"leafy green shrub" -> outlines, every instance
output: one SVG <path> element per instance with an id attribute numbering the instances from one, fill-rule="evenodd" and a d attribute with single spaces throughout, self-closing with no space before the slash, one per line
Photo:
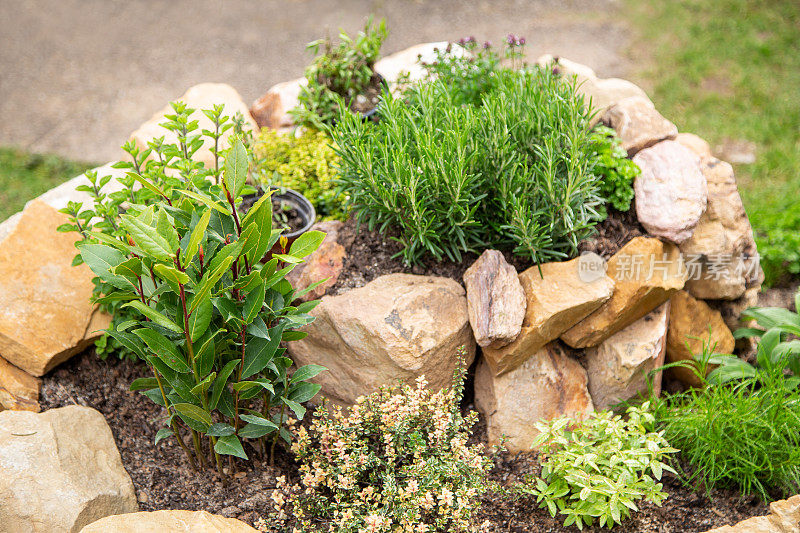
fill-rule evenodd
<path id="1" fill-rule="evenodd" d="M 483 96 L 481 107 L 456 104 L 453 90 L 441 79 L 414 87 L 410 104 L 385 92 L 378 124 L 366 124 L 359 118 L 342 112 L 332 133 L 341 159 L 340 183 L 357 218 L 372 227 L 397 228 L 405 262 L 416 262 L 425 254 L 459 261 L 462 253 L 487 247 L 512 248 L 516 254 L 529 256 L 534 262 L 562 259 L 576 253 L 578 243 L 589 234 L 600 215 L 599 179 L 592 171 L 592 145 L 587 111 L 573 84 L 565 83 L 544 68 L 516 72 L 500 70 L 496 88 Z"/>
<path id="2" fill-rule="evenodd" d="M 171 103 L 174 113 L 168 116 L 161 126 L 176 133 L 178 143 L 166 143 L 162 136 L 149 142 L 147 148 L 141 148 L 131 141 L 122 147 L 132 160 L 118 162 L 113 166 L 130 172 L 117 180 L 123 189 L 109 192 L 110 176 L 99 176 L 93 170 L 85 173 L 90 184 L 77 186 L 77 190 L 86 193 L 91 199 L 92 205 L 85 208 L 82 202 L 70 202 L 62 211 L 72 219 L 58 229 L 63 232 L 80 232 L 85 241 L 91 233 L 101 233 L 108 237 L 120 237 L 119 216 L 126 210 L 124 203 L 145 206 L 162 201 L 163 197 L 153 189 L 145 186 L 137 187 L 143 177 L 152 181 L 161 189 L 168 192 L 190 181 L 204 192 L 214 183 L 219 183 L 222 170 L 220 166 L 220 140 L 223 134 L 232 128 L 237 137 L 247 140 L 248 132 L 243 129 L 244 120 L 239 112 L 233 117 L 223 115 L 223 105 L 216 105 L 212 109 L 201 111 L 214 123 L 214 130 L 199 130 L 198 120 L 189 120 L 194 111 L 181 102 Z M 112 329 L 133 317 L 132 312 L 117 299 L 105 297 L 115 289 L 99 277 L 95 277 L 93 294 L 101 309 L 112 315 Z M 135 354 L 116 339 L 104 333 L 95 343 L 97 354 L 104 359 L 112 352 L 122 358 L 136 358 Z M 210 149 L 215 158 L 214 167 L 207 169 L 201 162 L 193 161 L 192 157 L 203 144 L 204 137 L 214 142 Z M 82 257 L 78 253 L 73 262 L 74 266 L 82 263 Z"/>
<path id="3" fill-rule="evenodd" d="M 257 441 L 271 439 L 273 451 L 279 437 L 290 441 L 286 425 L 289 409 L 300 419 L 306 413 L 301 404 L 316 395 L 320 386 L 305 382 L 323 369 L 317 366 L 301 367 L 290 376 L 291 363 L 279 343 L 303 337 L 295 329 L 310 322 L 314 302 L 292 306 L 297 295 L 284 276 L 317 247 L 324 236 L 321 232 L 307 232 L 294 242 L 287 253 L 275 255 L 264 265 L 259 262 L 281 237 L 281 231 L 272 228 L 271 198 L 266 194 L 243 217 L 237 213 L 248 172 L 249 154 L 239 139 L 225 155 L 224 164 L 207 169 L 192 157 L 202 144 L 201 136 L 192 134 L 197 125 L 187 119 L 193 111 L 181 103 L 174 103 L 175 112 L 164 125 L 178 133 L 178 145 L 165 144 L 156 138 L 144 152 L 128 144 L 133 160 L 119 192 L 101 193 L 111 177 L 89 178 L 97 199 L 92 210 L 73 203 L 64 210 L 72 219 L 60 231 L 80 231 L 84 238 L 78 244 L 79 256 L 97 276 L 101 302 L 117 302 L 116 311 L 126 310 L 126 321 L 118 321 L 106 333 L 146 363 L 154 377 L 138 379 L 130 386 L 166 409 L 168 416 L 155 441 L 174 435 L 192 464 L 205 466 L 208 452 L 213 454 L 222 478 L 221 454 L 248 459 L 241 439 Z M 182 432 L 191 433 L 192 449 L 184 442 Z M 221 106 L 211 112 L 221 117 Z"/>
<path id="4" fill-rule="evenodd" d="M 334 188 L 335 166 L 339 160 L 331 144 L 331 138 L 321 131 L 308 130 L 298 137 L 282 134 L 265 128 L 258 137 L 253 145 L 254 159 L 254 171 L 265 190 L 271 186 L 296 190 L 308 198 L 322 218 L 344 220 L 346 216 L 344 208 L 345 198 Z"/>
<path id="5" fill-rule="evenodd" d="M 800 234 L 797 230 L 800 225 L 800 208 L 794 204 L 783 206 L 772 205 L 769 210 L 765 209 L 757 213 L 758 221 L 752 216 L 755 232 L 755 238 L 759 254 L 760 264 L 764 271 L 766 285 L 771 286 L 791 278 L 796 279 L 800 273 Z M 761 228 L 769 228 L 767 231 Z"/>
<path id="6" fill-rule="evenodd" d="M 756 494 L 768 502 L 775 493 L 785 495 L 796 494 L 800 489 L 800 392 L 793 381 L 786 379 L 781 368 L 773 366 L 763 368 L 758 380 L 753 379 L 690 390 L 669 397 L 651 400 L 658 427 L 668 441 L 681 450 L 681 457 L 690 467 L 689 480 L 704 484 L 706 488 L 717 487 L 735 487 L 745 495 Z"/>
<path id="7" fill-rule="evenodd" d="M 349 107 L 357 96 L 363 93 L 375 80 L 374 65 L 379 57 L 381 45 L 387 36 L 386 26 L 383 20 L 373 28 L 371 17 L 361 32 L 353 39 L 343 32 L 339 34 L 340 43 L 336 46 L 327 38 L 312 42 L 307 46 L 316 56 L 304 73 L 308 83 L 302 88 L 298 98 L 299 106 L 290 111 L 297 124 L 320 129 L 332 123 L 337 114 L 340 100 L 344 99 L 344 104 Z"/>
<path id="8" fill-rule="evenodd" d="M 654 432 L 654 416 L 648 412 L 649 403 L 627 409 L 627 420 L 608 411 L 592 413 L 586 421 L 576 422 L 566 418 L 537 423 L 536 427 L 541 432 L 534 442 L 534 447 L 539 447 L 542 464 L 541 477 L 530 481 L 520 489 L 537 497 L 537 502 L 544 502 L 553 518 L 558 512 L 566 516 L 564 526 L 575 524 L 580 529 L 598 519 L 600 526 L 611 526 L 627 518 L 631 511 L 638 510 L 635 501 L 642 499 L 660 505 L 667 496 L 659 482 L 663 470 L 675 471 L 663 462 L 667 454 L 679 451 L 669 446 L 661 433 Z"/>
<path id="9" fill-rule="evenodd" d="M 625 212 L 629 210 L 634 196 L 633 181 L 641 172 L 639 168 L 632 160 L 628 159 L 626 150 L 622 146 L 621 141 L 613 129 L 603 126 L 598 126 L 592 131 L 591 139 L 594 149 L 594 173 L 600 176 L 600 195 L 617 210 Z"/>
<path id="10" fill-rule="evenodd" d="M 376 532 L 413 531 L 443 532 L 471 530 L 471 518 L 479 503 L 479 497 L 487 488 L 486 476 L 492 464 L 491 459 L 483 455 L 483 444 L 467 445 L 471 430 L 478 417 L 475 412 L 463 417 L 458 407 L 463 391 L 465 371 L 462 365 L 457 371 L 452 387 L 433 393 L 427 389 L 424 377 L 419 378 L 415 387 L 406 385 L 393 389 L 386 387 L 366 397 L 361 397 L 346 415 L 340 409 L 323 406 L 317 410 L 309 434 L 302 426 L 292 447 L 300 463 L 301 485 L 290 486 L 282 479 L 272 497 L 281 519 L 295 515 L 299 531 Z"/>
<path id="11" fill-rule="evenodd" d="M 500 53 L 487 41 L 480 45 L 474 37 L 464 38 L 455 43 L 449 43 L 445 49 L 435 49 L 435 59 L 429 63 L 420 63 L 425 69 L 429 80 L 439 79 L 451 88 L 452 98 L 454 105 L 468 104 L 479 106 L 483 95 L 494 89 L 498 84 L 497 72 L 504 68 L 503 60 L 511 64 L 511 68 L 520 68 L 524 54 L 525 38 L 508 35 L 503 49 Z M 454 49 L 457 45 L 464 53 L 456 53 Z M 412 91 L 409 96 L 414 97 Z"/>

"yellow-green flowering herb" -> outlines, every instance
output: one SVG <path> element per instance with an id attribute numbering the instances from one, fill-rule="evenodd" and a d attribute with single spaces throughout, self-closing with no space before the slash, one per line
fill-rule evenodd
<path id="1" fill-rule="evenodd" d="M 253 147 L 255 159 L 255 172 L 264 188 L 273 187 L 293 189 L 307 197 L 322 218 L 343 220 L 347 217 L 344 207 L 346 195 L 338 193 L 335 188 L 335 166 L 338 160 L 332 141 L 324 132 L 309 130 L 298 137 L 264 129 L 257 139 Z"/>

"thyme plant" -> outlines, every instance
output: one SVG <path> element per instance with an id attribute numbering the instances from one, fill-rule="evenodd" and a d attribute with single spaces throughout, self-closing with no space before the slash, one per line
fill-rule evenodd
<path id="1" fill-rule="evenodd" d="M 238 212 L 242 194 L 252 188 L 246 185 L 250 155 L 237 136 L 229 149 L 222 151 L 215 139 L 217 163 L 209 169 L 192 157 L 203 144 L 202 135 L 215 136 L 224 126 L 198 134 L 196 121 L 189 120 L 193 110 L 178 102 L 163 126 L 177 133 L 178 143 L 165 143 L 163 137 L 151 141 L 145 150 L 128 143 L 125 148 L 132 157 L 126 176 L 120 179 L 121 190 L 105 194 L 102 189 L 112 178 L 88 177 L 96 203 L 90 209 L 73 202 L 64 210 L 72 219 L 60 231 L 79 231 L 84 238 L 77 244 L 81 261 L 88 265 L 98 278 L 95 302 L 108 303 L 120 314 L 106 333 L 147 364 L 153 376 L 136 380 L 131 386 L 165 409 L 164 427 L 156 434 L 156 443 L 167 437 L 175 438 L 193 466 L 204 466 L 212 457 L 224 480 L 221 455 L 248 459 L 244 444 L 250 442 L 254 451 L 272 457 L 278 439 L 291 440 L 286 425 L 290 412 L 302 419 L 306 410 L 301 404 L 315 396 L 320 386 L 306 382 L 324 369 L 313 364 L 290 372 L 292 361 L 285 356 L 282 342 L 303 338 L 295 329 L 312 321 L 308 313 L 317 302 L 292 305 L 298 295 L 284 277 L 320 244 L 325 234 L 308 231 L 287 248 L 280 229 L 273 229 L 270 195 L 265 195 L 245 214 Z M 264 263 L 260 262 L 277 242 L 283 250 Z M 220 107 L 211 111 L 225 125 Z"/>

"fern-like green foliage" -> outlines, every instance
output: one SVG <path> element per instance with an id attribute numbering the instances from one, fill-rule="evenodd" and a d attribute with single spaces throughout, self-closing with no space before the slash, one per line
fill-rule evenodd
<path id="1" fill-rule="evenodd" d="M 410 98 L 399 99 L 386 92 L 383 96 L 379 124 L 368 124 L 346 112 L 340 112 L 332 135 L 341 158 L 339 183 L 358 219 L 373 227 L 398 229 L 403 258 L 410 264 L 427 255 L 459 261 L 463 253 L 488 247 L 511 249 L 535 262 L 564 259 L 576 253 L 579 242 L 589 235 L 600 216 L 599 177 L 593 173 L 593 146 L 588 112 L 573 83 L 566 83 L 546 69 L 535 69 L 497 72 L 497 85 L 482 96 L 481 105 L 463 105 L 449 85 L 440 79 L 411 88 Z"/>

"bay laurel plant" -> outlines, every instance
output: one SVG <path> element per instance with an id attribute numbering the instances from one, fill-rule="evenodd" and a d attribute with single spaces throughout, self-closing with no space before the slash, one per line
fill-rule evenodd
<path id="1" fill-rule="evenodd" d="M 335 531 L 343 533 L 378 532 L 441 532 L 474 531 L 473 516 L 488 485 L 487 475 L 493 463 L 481 444 L 467 444 L 477 418 L 476 412 L 463 417 L 459 405 L 463 392 L 465 369 L 463 363 L 456 371 L 453 385 L 437 392 L 430 392 L 423 376 L 418 379 L 415 386 L 404 384 L 398 388 L 384 387 L 372 394 L 362 397 L 346 413 L 338 407 L 323 406 L 317 409 L 309 429 L 300 426 L 292 448 L 300 464 L 300 484 L 291 484 L 281 478 L 272 497 L 280 521 L 296 518 L 295 531 Z"/>
<path id="2" fill-rule="evenodd" d="M 341 158 L 339 182 L 357 219 L 385 231 L 396 228 L 404 260 L 412 264 L 426 255 L 459 261 L 463 253 L 490 247 L 510 249 L 537 262 L 563 259 L 577 252 L 578 243 L 590 234 L 600 215 L 599 177 L 593 171 L 590 115 L 573 82 L 565 82 L 549 70 L 536 67 L 519 71 L 503 70 L 496 72 L 496 86 L 481 96 L 481 106 L 462 104 L 455 90 L 441 79 L 414 86 L 403 98 L 384 91 L 378 124 L 368 123 L 341 111 L 331 134 Z"/>
<path id="3" fill-rule="evenodd" d="M 655 418 L 649 411 L 649 404 L 645 403 L 640 407 L 628 407 L 626 420 L 608 411 L 594 412 L 584 421 L 575 421 L 565 417 L 535 424 L 540 433 L 533 445 L 539 448 L 542 468 L 540 477 L 529 479 L 520 487 L 521 491 L 536 496 L 538 502 L 547 507 L 553 517 L 560 513 L 565 516 L 564 526 L 574 524 L 580 529 L 597 521 L 601 527 L 620 523 L 638 508 L 636 502 L 642 499 L 660 505 L 667 496 L 660 481 L 664 470 L 675 472 L 665 461 L 669 454 L 679 451 L 669 446 L 662 433 L 654 432 Z"/>
<path id="4" fill-rule="evenodd" d="M 272 456 L 279 439 L 291 441 L 286 425 L 291 413 L 299 419 L 306 413 L 302 404 L 315 396 L 320 386 L 306 382 L 324 369 L 311 365 L 290 372 L 291 362 L 281 344 L 304 336 L 295 329 L 312 321 L 308 313 L 317 302 L 292 305 L 298 295 L 284 277 L 321 243 L 324 233 L 308 232 L 288 246 L 279 229 L 273 229 L 270 196 L 265 195 L 244 215 L 237 209 L 248 178 L 249 153 L 236 136 L 229 150 L 214 149 L 216 163 L 208 168 L 193 157 L 203 143 L 194 121 L 187 120 L 193 111 L 178 102 L 164 126 L 177 132 L 178 144 L 166 145 L 162 137 L 151 142 L 147 150 L 126 146 L 133 160 L 118 192 L 100 195 L 92 210 L 78 205 L 67 206 L 73 220 L 62 230 L 78 230 L 84 237 L 78 244 L 79 256 L 101 281 L 101 302 L 116 302 L 127 318 L 112 325 L 106 333 L 145 362 L 153 376 L 137 379 L 131 386 L 165 409 L 164 427 L 157 432 L 156 441 L 175 437 L 193 466 L 205 466 L 212 458 L 223 477 L 221 455 L 248 459 L 244 444 L 249 441 L 254 451 Z M 265 263 L 260 262 L 276 243 L 282 248 Z M 110 181 L 105 177 L 89 182 L 101 188 Z"/>

